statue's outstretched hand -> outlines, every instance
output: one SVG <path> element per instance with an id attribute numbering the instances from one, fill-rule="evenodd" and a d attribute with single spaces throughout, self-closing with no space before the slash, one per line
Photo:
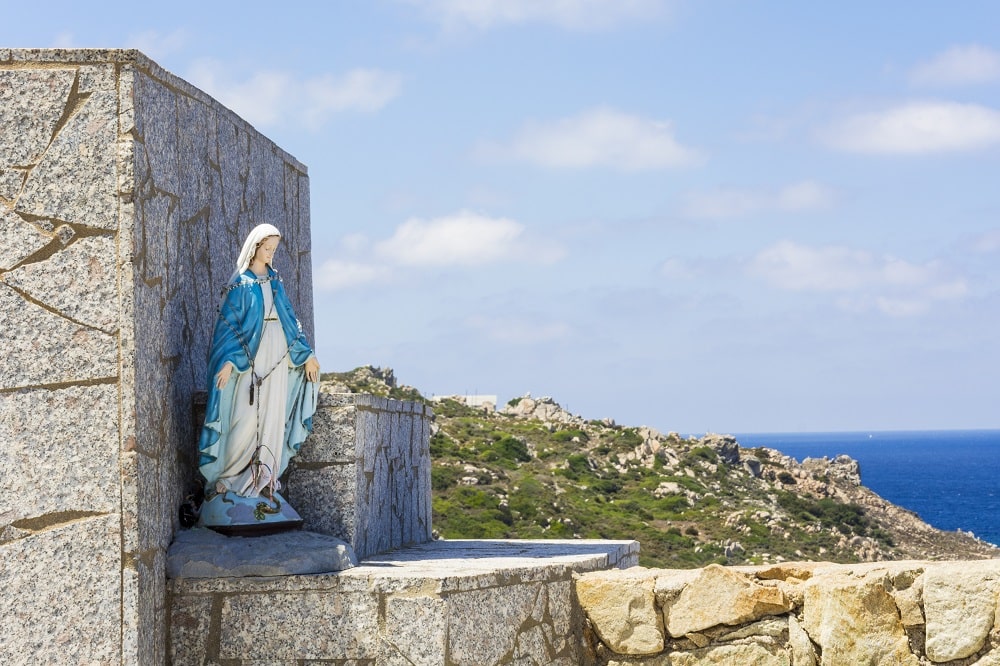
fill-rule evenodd
<path id="1" fill-rule="evenodd" d="M 226 362 L 220 371 L 216 376 L 216 387 L 221 390 L 227 385 L 234 367 L 231 362 Z"/>
<path id="2" fill-rule="evenodd" d="M 315 356 L 310 356 L 308 360 L 305 363 L 305 371 L 306 377 L 309 382 L 318 382 L 320 373 L 320 365 Z"/>

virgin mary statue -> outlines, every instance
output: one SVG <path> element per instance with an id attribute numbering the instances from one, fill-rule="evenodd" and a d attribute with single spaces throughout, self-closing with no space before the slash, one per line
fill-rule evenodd
<path id="1" fill-rule="evenodd" d="M 205 420 L 199 440 L 199 470 L 206 480 L 205 495 L 198 524 L 228 534 L 264 534 L 302 525 L 302 519 L 280 496 L 280 477 L 310 431 L 317 400 L 319 364 L 305 336 L 280 279 L 271 262 L 280 239 L 280 231 L 269 223 L 255 227 L 244 242 L 235 271 L 224 289 L 211 344 L 208 366 L 208 395 Z"/>

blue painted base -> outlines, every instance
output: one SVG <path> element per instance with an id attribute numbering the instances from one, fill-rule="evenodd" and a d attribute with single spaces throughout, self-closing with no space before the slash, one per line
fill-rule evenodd
<path id="1" fill-rule="evenodd" d="M 264 496 L 253 498 L 240 496 L 232 492 L 227 492 L 213 497 L 202 504 L 198 526 L 207 527 L 228 536 L 254 536 L 272 534 L 288 530 L 301 528 L 304 521 L 279 493 L 275 492 L 272 500 Z"/>

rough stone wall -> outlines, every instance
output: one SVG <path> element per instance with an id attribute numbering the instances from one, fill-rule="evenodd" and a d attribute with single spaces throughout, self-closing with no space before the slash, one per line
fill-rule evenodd
<path id="1" fill-rule="evenodd" d="M 393 400 L 369 395 L 323 393 L 314 420 L 314 432 L 289 466 L 288 500 L 305 519 L 305 529 L 338 537 L 351 544 L 360 559 L 404 546 L 431 540 L 431 461 L 429 449 L 431 407 L 414 402 Z"/>
<path id="2" fill-rule="evenodd" d="M 166 624 L 164 554 L 176 527 L 177 506 L 193 474 L 194 446 L 191 395 L 203 387 L 208 342 L 222 285 L 231 272 L 243 238 L 253 225 L 267 220 L 282 229 L 285 238 L 276 262 L 311 339 L 312 315 L 307 174 L 303 166 L 205 94 L 168 73 L 134 50 L 11 50 L 0 51 L 0 228 L 5 250 L 0 257 L 0 328 L 6 331 L 0 373 L 0 460 L 5 508 L 0 510 L 0 599 L 16 620 L 0 644 L 0 664 L 31 653 L 37 662 L 164 664 Z"/>
<path id="3" fill-rule="evenodd" d="M 640 568 L 583 574 L 575 580 L 575 597 L 587 619 L 585 642 L 586 663 L 613 666 L 664 665 L 755 664 L 761 666 L 826 666 L 862 664 L 916 666 L 947 664 L 966 666 L 994 666 L 1000 663 L 1000 616 L 996 613 L 1000 596 L 1000 560 L 965 562 L 888 562 L 845 565 L 822 563 L 791 563 L 765 567 L 725 568 L 714 564 L 702 570 L 653 570 Z"/>

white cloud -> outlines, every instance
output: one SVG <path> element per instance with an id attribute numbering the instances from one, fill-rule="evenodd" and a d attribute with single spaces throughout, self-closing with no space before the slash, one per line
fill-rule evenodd
<path id="1" fill-rule="evenodd" d="M 1000 52 L 978 45 L 966 45 L 953 47 L 929 60 L 914 67 L 910 74 L 910 80 L 917 85 L 936 85 L 947 86 L 985 83 L 1000 80 Z"/>
<path id="2" fill-rule="evenodd" d="M 692 218 L 717 219 L 737 217 L 753 213 L 774 211 L 793 212 L 824 208 L 832 204 L 835 197 L 831 189 L 814 181 L 800 181 L 773 191 L 736 188 L 725 188 L 710 192 L 691 193 L 686 196 L 682 209 L 683 214 Z"/>
<path id="3" fill-rule="evenodd" d="M 525 259 L 547 263 L 562 257 L 562 249 L 542 244 L 530 244 L 523 239 L 524 225 L 506 218 L 492 218 L 468 211 L 461 211 L 453 215 L 427 220 L 413 217 L 400 225 L 392 236 L 376 245 L 375 255 L 394 264 L 409 266 L 477 266 L 504 261 Z"/>
<path id="4" fill-rule="evenodd" d="M 130 35 L 125 41 L 126 47 L 140 50 L 146 55 L 155 60 L 160 60 L 174 53 L 181 51 L 188 43 L 188 36 L 184 30 L 179 29 L 165 35 L 153 30 L 148 30 Z"/>
<path id="5" fill-rule="evenodd" d="M 505 262 L 553 263 L 566 255 L 563 248 L 545 239 L 529 237 L 523 225 L 507 218 L 491 217 L 464 210 L 452 215 L 431 219 L 410 218 L 398 226 L 389 238 L 373 243 L 363 234 L 350 234 L 341 239 L 341 254 L 351 255 L 351 259 L 333 258 L 322 264 L 316 278 L 319 289 L 336 290 L 378 282 L 394 281 L 414 270 L 449 268 L 474 268 Z"/>
<path id="6" fill-rule="evenodd" d="M 605 29 L 627 20 L 655 18 L 666 11 L 666 3 L 662 0 L 405 0 L 410 4 L 418 7 L 450 31 L 464 28 L 487 29 L 506 25 L 526 23 L 549 23 L 565 29 L 586 31 Z"/>
<path id="7" fill-rule="evenodd" d="M 675 138 L 670 122 L 650 120 L 604 107 L 583 112 L 577 116 L 561 119 L 547 125 L 529 123 L 509 143 L 484 145 L 479 152 L 486 158 L 513 159 L 554 168 L 583 168 L 604 166 L 629 171 L 687 166 L 701 162 L 702 158 L 698 152 L 680 145 Z"/>
<path id="8" fill-rule="evenodd" d="M 316 130 L 335 113 L 347 111 L 372 112 L 379 110 L 399 94 L 401 87 L 401 76 L 375 69 L 355 69 L 341 75 L 328 74 L 316 77 L 302 79 L 282 70 L 260 70 L 241 82 L 227 76 L 225 67 L 217 61 L 202 60 L 195 63 L 188 75 L 190 80 L 255 125 L 268 126 L 302 123 Z"/>
<path id="9" fill-rule="evenodd" d="M 384 282 L 391 278 L 391 272 L 388 267 L 375 264 L 345 261 L 333 259 L 323 263 L 317 272 L 315 282 L 318 288 L 322 290 L 333 291 L 366 285 L 371 283 Z"/>
<path id="10" fill-rule="evenodd" d="M 533 318 L 515 317 L 488 317 L 479 315 L 466 318 L 465 325 L 478 332 L 494 342 L 519 345 L 529 345 L 560 340 L 569 336 L 572 330 L 567 323 L 555 321 L 545 321 Z"/>
<path id="11" fill-rule="evenodd" d="M 885 154 L 916 154 L 981 149 L 1000 142 L 1000 112 L 980 105 L 949 102 L 913 102 L 882 111 L 855 115 L 847 118 L 831 127 L 824 133 L 824 139 L 833 148 L 851 152 Z"/>
<path id="12" fill-rule="evenodd" d="M 918 264 L 888 256 L 877 256 L 867 251 L 838 246 L 811 247 L 788 241 L 783 241 L 761 251 L 748 266 L 751 273 L 782 289 L 801 292 L 826 292 L 839 295 L 837 303 L 846 309 L 861 310 L 875 308 L 892 317 L 925 313 L 935 302 L 960 300 L 967 294 L 967 285 L 962 278 L 951 275 L 941 263 L 934 261 Z"/>

